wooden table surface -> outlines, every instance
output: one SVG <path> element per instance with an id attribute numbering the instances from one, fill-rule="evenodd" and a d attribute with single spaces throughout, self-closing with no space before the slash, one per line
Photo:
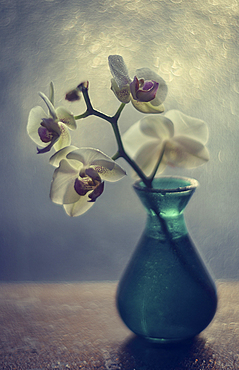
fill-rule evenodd
<path id="1" fill-rule="evenodd" d="M 0 370 L 9 370 L 75 369 L 86 370 L 90 369 L 125 370 L 147 370 L 216 369 L 239 369 L 239 282 L 226 282 L 218 281 L 219 307 L 213 322 L 197 337 L 189 343 L 183 345 L 160 347 L 150 345 L 133 335 L 120 320 L 115 307 L 115 298 L 116 282 L 76 283 L 32 283 L 0 284 Z"/>

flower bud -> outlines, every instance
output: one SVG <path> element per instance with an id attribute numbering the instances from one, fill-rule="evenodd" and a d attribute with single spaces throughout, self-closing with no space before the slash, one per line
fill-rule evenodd
<path id="1" fill-rule="evenodd" d="M 84 89 L 88 89 L 89 85 L 89 82 L 87 81 L 85 81 L 81 83 L 77 86 L 77 89 L 79 89 L 79 91 L 83 91 Z"/>
<path id="2" fill-rule="evenodd" d="M 67 93 L 66 94 L 65 99 L 71 102 L 75 101 L 80 100 L 79 89 L 77 88 L 75 89 L 74 89 L 70 91 Z"/>

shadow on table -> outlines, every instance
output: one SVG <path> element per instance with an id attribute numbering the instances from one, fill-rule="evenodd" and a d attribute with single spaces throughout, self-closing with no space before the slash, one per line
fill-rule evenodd
<path id="1" fill-rule="evenodd" d="M 166 345 L 160 345 L 148 343 L 144 339 L 134 336 L 127 340 L 121 347 L 119 351 L 119 360 L 122 365 L 124 370 L 130 370 L 134 369 L 141 370 L 172 370 L 195 369 L 193 370 L 201 369 L 208 365 L 211 368 L 216 369 L 212 355 L 212 350 L 205 346 L 205 341 L 202 337 L 197 337 L 192 340 L 180 344 Z"/>

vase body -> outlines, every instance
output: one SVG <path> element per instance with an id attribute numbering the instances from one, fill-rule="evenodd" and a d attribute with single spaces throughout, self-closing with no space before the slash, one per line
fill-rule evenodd
<path id="1" fill-rule="evenodd" d="M 151 341 L 162 343 L 171 343 L 185 340 L 193 337 L 202 331 L 211 321 L 216 311 L 217 303 L 216 287 L 188 234 L 184 220 L 183 211 L 198 184 L 196 180 L 177 177 L 163 177 L 154 180 L 152 189 L 148 189 L 140 182 L 134 183 L 134 189 L 145 207 L 148 215 L 145 229 L 133 255 L 119 283 L 116 297 L 118 310 L 122 319 L 131 331 Z"/>

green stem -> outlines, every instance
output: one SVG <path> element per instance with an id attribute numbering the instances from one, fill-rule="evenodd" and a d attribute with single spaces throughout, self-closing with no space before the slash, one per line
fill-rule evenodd
<path id="1" fill-rule="evenodd" d="M 151 181 L 145 175 L 138 165 L 128 156 L 124 149 L 121 137 L 119 130 L 117 121 L 111 123 L 115 136 L 118 146 L 118 150 L 116 154 L 112 157 L 115 158 L 117 158 L 116 159 L 121 157 L 125 159 L 125 160 L 134 170 L 142 180 L 146 186 L 147 187 L 151 187 Z"/>
<path id="2" fill-rule="evenodd" d="M 138 175 L 146 186 L 147 187 L 151 187 L 152 180 L 148 179 L 140 168 L 127 154 L 124 149 L 121 137 L 118 126 L 118 120 L 121 113 L 126 104 L 122 103 L 114 116 L 108 116 L 94 109 L 91 103 L 88 92 L 88 88 L 82 85 L 81 89 L 87 108 L 86 112 L 82 115 L 76 117 L 82 118 L 86 117 L 90 115 L 94 115 L 107 121 L 110 123 L 113 129 L 118 146 L 118 150 L 116 154 L 111 159 L 117 159 L 121 157 L 125 159 L 128 163 Z"/>
<path id="3" fill-rule="evenodd" d="M 88 88 L 83 85 L 82 85 L 81 89 L 85 102 L 87 107 L 87 111 L 90 112 L 94 110 L 89 97 L 88 92 Z"/>
<path id="4" fill-rule="evenodd" d="M 149 177 L 150 182 L 152 185 L 152 182 L 155 176 L 160 165 L 164 155 L 165 151 L 165 144 L 164 142 L 162 150 L 160 154 L 157 162 L 155 167 L 153 171 Z"/>
<path id="5" fill-rule="evenodd" d="M 126 104 L 125 103 L 121 103 L 121 104 L 116 113 L 112 118 L 114 118 L 117 122 L 118 120 L 120 115 Z"/>
<path id="6" fill-rule="evenodd" d="M 118 151 L 110 158 L 115 161 L 116 160 L 121 157 L 121 156 Z"/>
<path id="7" fill-rule="evenodd" d="M 80 120 L 78 119 L 87 118 L 85 117 L 89 116 L 89 114 L 87 110 L 85 113 L 75 116 L 74 117 L 75 120 Z"/>

